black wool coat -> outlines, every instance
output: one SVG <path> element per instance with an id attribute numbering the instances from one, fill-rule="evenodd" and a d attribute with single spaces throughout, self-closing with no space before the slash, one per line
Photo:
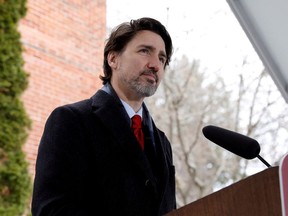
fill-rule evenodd
<path id="1" fill-rule="evenodd" d="M 157 129 L 152 119 L 154 138 L 157 151 L 153 167 L 151 162 L 146 155 L 140 148 L 129 124 L 129 118 L 120 100 L 100 89 L 92 98 L 72 104 L 59 107 L 54 110 L 48 118 L 40 144 L 38 152 L 32 202 L 32 216 L 58 215 L 63 216 L 123 215 L 128 216 L 151 216 L 162 215 L 174 209 L 176 205 L 175 198 L 175 171 L 172 160 L 171 146 L 164 133 Z"/>

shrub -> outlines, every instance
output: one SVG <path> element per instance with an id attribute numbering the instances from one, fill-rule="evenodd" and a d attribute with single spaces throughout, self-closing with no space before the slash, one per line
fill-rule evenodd
<path id="1" fill-rule="evenodd" d="M 20 35 L 17 29 L 19 20 L 26 14 L 25 0 L 0 0 L 0 216 L 13 216 L 22 215 L 29 203 L 31 188 L 31 183 L 28 171 L 28 164 L 25 159 L 25 155 L 22 149 L 27 137 L 30 123 L 30 119 L 26 113 L 20 97 L 24 90 L 26 89 L 28 76 L 23 69 L 22 47 L 20 40 Z"/>

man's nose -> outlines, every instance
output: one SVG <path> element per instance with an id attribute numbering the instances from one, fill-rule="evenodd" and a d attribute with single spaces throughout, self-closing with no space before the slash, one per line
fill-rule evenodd
<path id="1" fill-rule="evenodd" d="M 147 65 L 148 68 L 151 69 L 152 69 L 156 72 L 158 72 L 160 69 L 162 65 L 161 62 L 158 57 L 151 57 L 149 60 L 149 61 Z"/>

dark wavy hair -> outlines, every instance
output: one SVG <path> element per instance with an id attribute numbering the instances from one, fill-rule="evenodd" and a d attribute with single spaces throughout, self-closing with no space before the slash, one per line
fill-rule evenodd
<path id="1" fill-rule="evenodd" d="M 122 23 L 113 30 L 108 39 L 104 49 L 104 59 L 103 64 L 104 76 L 100 75 L 100 78 L 104 84 L 111 81 L 112 71 L 108 63 L 107 56 L 111 51 L 122 52 L 126 46 L 135 36 L 138 32 L 144 30 L 148 30 L 153 32 L 161 36 L 164 41 L 167 58 L 165 66 L 169 65 L 171 58 L 173 47 L 171 38 L 168 32 L 164 26 L 158 21 L 152 18 L 145 17 L 136 20 L 132 20 L 129 22 Z"/>

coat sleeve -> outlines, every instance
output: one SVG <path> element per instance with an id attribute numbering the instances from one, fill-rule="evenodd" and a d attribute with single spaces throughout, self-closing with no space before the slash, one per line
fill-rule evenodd
<path id="1" fill-rule="evenodd" d="M 83 169 L 84 158 L 79 156 L 84 153 L 82 151 L 79 147 L 81 143 L 85 143 L 85 137 L 83 128 L 79 119 L 79 117 L 72 109 L 67 106 L 55 109 L 51 114 L 46 123 L 43 135 L 40 142 L 36 164 L 36 173 L 34 183 L 32 202 L 32 212 L 33 216 L 58 215 L 64 216 L 67 215 L 88 215 L 88 208 L 83 206 L 81 209 L 81 194 L 76 191 L 81 189 L 75 185 L 81 185 L 81 171 Z M 77 210 L 75 204 L 77 202 Z"/>

